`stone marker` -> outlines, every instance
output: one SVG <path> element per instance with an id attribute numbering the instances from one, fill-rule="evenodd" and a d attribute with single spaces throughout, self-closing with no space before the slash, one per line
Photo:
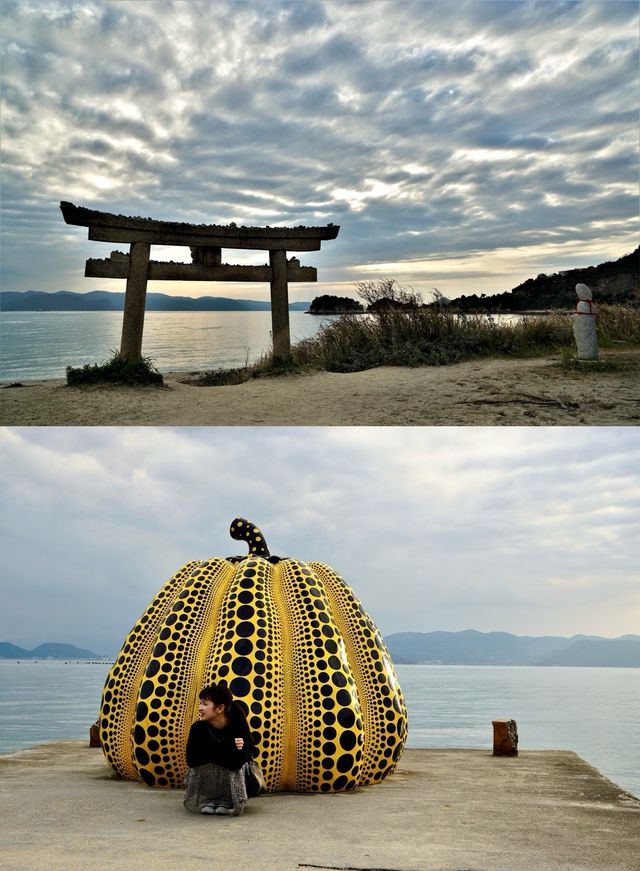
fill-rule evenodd
<path id="1" fill-rule="evenodd" d="M 493 729 L 493 756 L 509 756 L 513 757 L 518 756 L 518 737 L 516 721 L 512 719 L 497 719 L 492 721 Z"/>
<path id="2" fill-rule="evenodd" d="M 89 735 L 89 747 L 101 747 L 101 743 L 99 735 L 99 722 L 97 721 L 90 726 Z"/>
<path id="3" fill-rule="evenodd" d="M 597 336 L 591 289 L 586 284 L 578 283 L 575 288 L 578 299 L 572 325 L 577 347 L 577 360 L 582 361 L 598 361 L 598 355 Z"/>

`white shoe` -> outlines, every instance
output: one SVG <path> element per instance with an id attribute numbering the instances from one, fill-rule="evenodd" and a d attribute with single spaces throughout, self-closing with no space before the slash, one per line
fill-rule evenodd
<path id="1" fill-rule="evenodd" d="M 214 813 L 217 815 L 233 815 L 234 813 L 233 808 L 222 805 L 218 805 L 215 809 Z"/>
<path id="2" fill-rule="evenodd" d="M 213 815 L 216 811 L 217 807 L 214 803 L 209 803 L 202 807 L 201 814 L 209 815 Z"/>

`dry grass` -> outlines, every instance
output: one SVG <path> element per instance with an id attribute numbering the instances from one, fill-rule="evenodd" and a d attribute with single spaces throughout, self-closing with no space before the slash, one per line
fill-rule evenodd
<path id="1" fill-rule="evenodd" d="M 568 363 L 575 348 L 571 317 L 562 312 L 519 318 L 509 323 L 501 322 L 489 315 L 458 315 L 442 308 L 425 308 L 405 309 L 388 308 L 366 315 L 345 315 L 322 326 L 314 336 L 300 342 L 292 348 L 291 360 L 283 363 L 267 353 L 255 363 L 236 369 L 210 371 L 183 382 L 198 385 L 238 384 L 253 378 L 305 371 L 355 372 L 382 366 L 404 366 L 445 365 L 483 357 L 534 357 L 556 352 Z M 601 305 L 598 312 L 599 342 L 603 348 L 617 344 L 640 345 L 640 311 L 624 306 Z"/>

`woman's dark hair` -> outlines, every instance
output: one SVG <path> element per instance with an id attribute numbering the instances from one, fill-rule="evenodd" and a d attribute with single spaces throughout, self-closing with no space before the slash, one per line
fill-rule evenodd
<path id="1" fill-rule="evenodd" d="M 229 711 L 233 698 L 231 692 L 225 682 L 221 682 L 217 684 L 213 684 L 203 688 L 199 694 L 199 699 L 203 699 L 211 701 L 216 705 L 224 705 L 225 712 Z"/>

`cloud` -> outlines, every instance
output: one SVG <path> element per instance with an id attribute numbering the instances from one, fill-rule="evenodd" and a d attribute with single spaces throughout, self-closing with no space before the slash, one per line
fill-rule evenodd
<path id="1" fill-rule="evenodd" d="M 530 634 L 592 633 L 613 636 L 636 631 L 639 608 L 633 543 L 638 539 L 640 489 L 637 473 L 640 451 L 637 433 L 620 429 L 586 429 L 404 428 L 291 429 L 17 428 L 0 431 L 4 504 L 3 552 L 6 596 L 0 638 L 29 647 L 46 640 L 68 641 L 106 653 L 114 651 L 135 619 L 168 577 L 188 560 L 237 554 L 243 549 L 228 537 L 229 522 L 238 514 L 260 524 L 273 553 L 328 563 L 345 577 L 384 632 L 472 628 Z"/>
<path id="2" fill-rule="evenodd" d="M 4 285 L 9 289 L 93 289 L 96 284 L 82 278 L 82 260 L 105 255 L 104 246 L 83 244 L 83 231 L 64 228 L 56 206 L 60 198 L 107 210 L 197 222 L 342 224 L 341 235 L 322 252 L 320 280 L 345 283 L 365 265 L 419 262 L 412 279 L 418 288 L 431 286 L 433 261 L 489 259 L 494 250 L 542 249 L 549 240 L 579 249 L 581 266 L 620 256 L 633 247 L 628 219 L 636 215 L 637 120 L 628 108 L 628 95 L 637 80 L 637 41 L 629 36 L 638 19 L 637 4 L 620 0 L 605 3 L 469 2 L 454 5 L 395 1 L 371 4 L 217 2 L 214 16 L 208 3 L 137 2 L 5 2 L 4 92 Z M 497 277 L 488 266 L 466 269 L 474 284 L 455 276 L 446 283 L 447 292 L 508 290 L 524 278 L 516 256 Z M 54 245 L 58 263 L 45 254 Z M 546 249 L 554 272 L 554 248 Z M 238 292 L 232 284 L 221 295 Z"/>

